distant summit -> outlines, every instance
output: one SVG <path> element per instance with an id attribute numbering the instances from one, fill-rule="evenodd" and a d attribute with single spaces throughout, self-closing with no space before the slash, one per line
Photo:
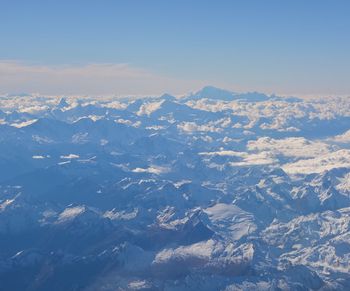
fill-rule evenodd
<path id="1" fill-rule="evenodd" d="M 62 109 L 69 106 L 68 102 L 67 102 L 66 98 L 62 97 L 64 98 L 61 98 L 57 106 L 58 109 Z"/>
<path id="2" fill-rule="evenodd" d="M 186 97 L 186 99 L 196 100 L 205 98 L 210 99 L 215 99 L 220 100 L 229 101 L 233 100 L 236 93 L 226 90 L 222 89 L 212 86 L 205 86 L 200 90 Z"/>
<path id="3" fill-rule="evenodd" d="M 270 99 L 270 97 L 262 93 L 255 92 L 241 93 L 236 93 L 228 90 L 222 89 L 212 86 L 208 86 L 204 87 L 200 90 L 184 98 L 183 100 L 192 100 L 207 99 L 216 100 L 229 101 L 238 100 L 254 102 L 266 101 L 266 100 Z"/>

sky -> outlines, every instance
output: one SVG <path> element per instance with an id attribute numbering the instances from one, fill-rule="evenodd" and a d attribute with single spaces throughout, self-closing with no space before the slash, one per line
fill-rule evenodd
<path id="1" fill-rule="evenodd" d="M 166 92 L 177 96 L 207 85 L 211 85 L 239 92 L 256 91 L 281 95 L 316 96 L 350 95 L 350 0 L 196 0 L 94 0 L 41 0 L 0 0 L 0 93 L 38 93 L 52 95 L 159 95 Z"/>

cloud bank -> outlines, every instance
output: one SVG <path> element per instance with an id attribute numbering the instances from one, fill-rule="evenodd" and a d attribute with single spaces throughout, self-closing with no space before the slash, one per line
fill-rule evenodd
<path id="1" fill-rule="evenodd" d="M 116 95 L 120 96 L 131 95 L 138 96 L 143 95 L 160 95 L 166 92 L 170 92 L 174 94 L 182 94 L 191 90 L 194 88 L 203 86 L 205 83 L 197 80 L 183 80 L 159 75 L 144 69 L 131 66 L 128 64 L 110 64 L 66 65 L 54 66 L 31 64 L 16 61 L 0 60 L 0 93 L 17 93 L 21 92 L 38 93 L 50 95 Z"/>

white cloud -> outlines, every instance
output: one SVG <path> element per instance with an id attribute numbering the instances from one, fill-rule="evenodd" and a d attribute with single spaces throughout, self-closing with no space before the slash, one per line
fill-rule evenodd
<path id="1" fill-rule="evenodd" d="M 314 157 L 325 154 L 329 153 L 331 151 L 331 147 L 329 145 L 322 142 L 315 141 L 310 141 L 302 137 L 293 137 L 282 139 L 275 139 L 267 137 L 263 137 L 256 140 L 252 140 L 248 142 L 247 148 L 251 151 L 268 151 L 276 155 L 283 155 L 289 157 L 295 157 L 299 158 L 306 157 Z"/>
<path id="2" fill-rule="evenodd" d="M 249 154 L 245 152 L 241 152 L 229 150 L 221 150 L 223 151 L 207 152 L 203 152 L 199 153 L 199 155 L 210 156 L 223 156 L 240 157 L 245 157 Z"/>
<path id="3" fill-rule="evenodd" d="M 45 159 L 45 157 L 41 155 L 33 155 L 32 158 L 35 159 Z"/>
<path id="4" fill-rule="evenodd" d="M 236 157 L 242 159 L 239 161 L 235 162 L 231 162 L 228 164 L 234 167 L 245 166 L 264 165 L 277 164 L 278 162 L 274 157 L 273 153 L 267 152 L 252 153 L 244 152 L 240 152 L 229 150 L 222 150 L 224 151 L 209 152 L 205 152 L 199 153 L 199 155 L 208 156 L 221 156 Z"/>
<path id="5" fill-rule="evenodd" d="M 106 103 L 108 104 L 103 104 L 101 105 L 102 107 L 111 108 L 119 110 L 123 110 L 127 107 L 127 103 L 122 103 L 118 101 L 113 101 L 111 102 Z"/>
<path id="6" fill-rule="evenodd" d="M 339 97 L 337 98 L 321 98 L 309 100 L 305 100 L 300 102 L 288 102 L 282 99 L 278 100 L 270 100 L 262 102 L 240 102 L 236 100 L 228 102 L 224 101 L 210 101 L 203 99 L 196 101 L 190 101 L 186 103 L 189 107 L 214 112 L 231 110 L 234 116 L 248 117 L 246 121 L 240 121 L 232 127 L 250 129 L 262 122 L 259 128 L 266 130 L 276 130 L 282 132 L 298 132 L 302 129 L 299 128 L 304 119 L 315 120 L 331 120 L 339 116 L 350 117 L 350 105 L 348 97 Z"/>
<path id="7" fill-rule="evenodd" d="M 336 142 L 343 143 L 350 143 L 350 130 L 349 130 L 344 133 L 340 135 L 335 136 L 332 140 Z"/>
<path id="8" fill-rule="evenodd" d="M 144 69 L 133 67 L 127 64 L 114 64 L 104 63 L 100 64 L 74 65 L 66 65 L 54 66 L 31 64 L 16 61 L 0 60 L 0 86 L 2 93 L 15 92 L 38 92 L 49 95 L 116 95 L 120 96 L 125 95 L 160 95 L 166 92 L 170 92 L 174 94 L 182 94 L 189 91 L 194 87 L 199 87 L 204 85 L 202 81 L 177 79 L 159 75 Z"/>
<path id="9" fill-rule="evenodd" d="M 152 113 L 156 111 L 161 108 L 161 106 L 164 101 L 165 100 L 162 100 L 158 102 L 151 102 L 143 104 L 141 106 L 138 112 L 137 111 L 137 115 L 141 116 L 144 115 L 148 115 L 148 116 Z"/>
<path id="10" fill-rule="evenodd" d="M 141 124 L 141 122 L 139 121 L 133 122 L 133 121 L 120 118 L 114 121 L 117 123 L 124 124 L 130 126 L 136 127 L 136 128 L 140 126 Z"/>
<path id="11" fill-rule="evenodd" d="M 30 120 L 18 123 L 12 123 L 11 126 L 13 127 L 20 128 L 28 126 L 36 122 L 38 120 L 36 119 L 32 119 L 34 120 Z"/>
<path id="12" fill-rule="evenodd" d="M 80 157 L 79 155 L 74 154 L 71 154 L 67 155 L 63 155 L 59 157 L 62 159 L 76 159 Z"/>
<path id="13" fill-rule="evenodd" d="M 230 165 L 233 166 L 244 166 L 263 165 L 267 165 L 278 164 L 278 160 L 276 160 L 272 154 L 268 152 L 259 152 L 261 153 L 254 154 L 246 153 L 246 155 L 241 162 L 231 162 Z"/>
<path id="14" fill-rule="evenodd" d="M 222 132 L 223 130 L 215 125 L 210 124 L 204 125 L 199 125 L 194 122 L 182 122 L 181 124 L 177 125 L 177 128 L 184 132 L 188 133 L 199 132 Z"/>
<path id="15" fill-rule="evenodd" d="M 350 167 L 350 150 L 343 149 L 322 156 L 309 159 L 300 160 L 294 163 L 290 163 L 283 166 L 282 165 L 282 169 L 286 172 L 292 174 L 304 174 L 317 173 L 321 173 L 327 170 L 330 170 L 334 168 L 346 167 Z"/>
<path id="16" fill-rule="evenodd" d="M 42 112 L 48 110 L 49 107 L 45 105 L 41 106 L 31 106 L 20 109 L 19 111 L 25 113 L 36 114 L 40 112 Z"/>
<path id="17" fill-rule="evenodd" d="M 159 175 L 166 173 L 167 173 L 171 170 L 167 167 L 155 166 L 154 165 L 147 168 L 136 168 L 132 170 L 132 172 L 137 173 L 149 173 Z"/>

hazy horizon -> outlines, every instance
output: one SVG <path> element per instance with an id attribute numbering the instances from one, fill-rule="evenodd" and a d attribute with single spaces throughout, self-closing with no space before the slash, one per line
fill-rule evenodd
<path id="1" fill-rule="evenodd" d="M 348 35 L 350 20 L 348 16 L 350 5 L 349 1 L 283 1 L 272 1 L 178 1 L 172 4 L 161 1 L 104 1 L 103 5 L 87 1 L 64 1 L 56 2 L 49 1 L 32 1 L 28 2 L 2 1 L 0 32 L 3 40 L 0 49 L 0 91 L 5 93 L 14 92 L 37 92 L 50 95 L 158 95 L 165 92 L 178 95 L 209 85 L 236 91 L 255 91 L 286 96 L 349 96 L 350 86 L 347 77 L 350 73 L 350 39 Z"/>

